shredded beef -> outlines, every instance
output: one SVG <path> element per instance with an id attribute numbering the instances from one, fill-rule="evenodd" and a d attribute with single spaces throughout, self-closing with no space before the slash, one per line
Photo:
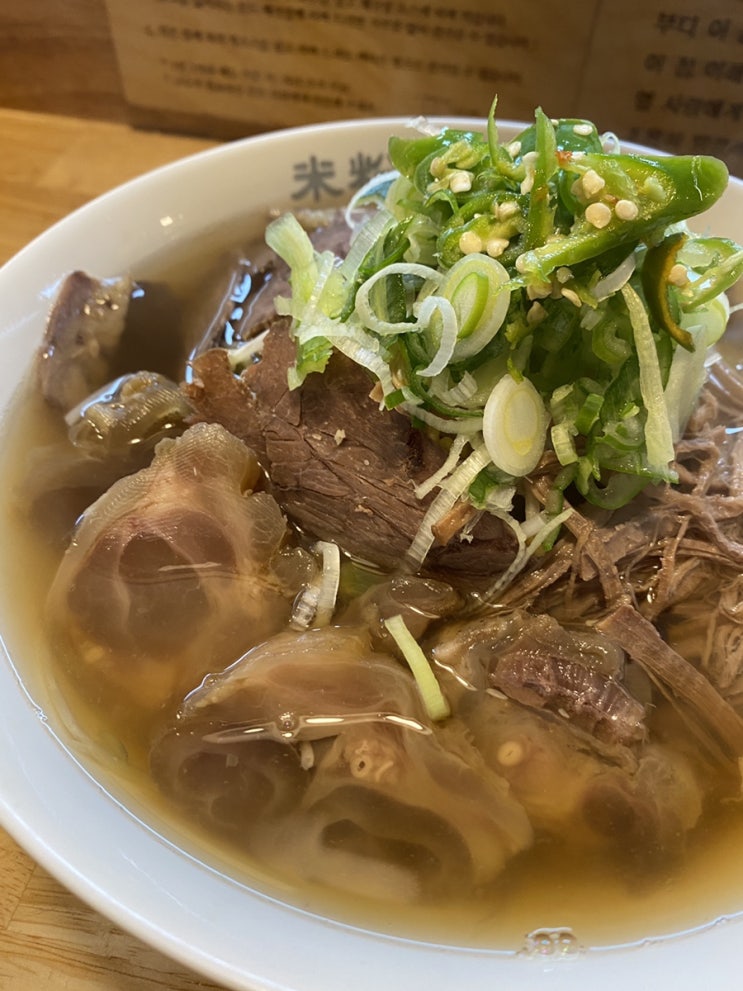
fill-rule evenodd
<path id="1" fill-rule="evenodd" d="M 730 756 L 738 760 L 743 754 L 743 720 L 716 690 L 709 680 L 664 641 L 655 627 L 636 610 L 626 605 L 622 605 L 599 622 L 595 627 L 620 646 L 647 671 L 651 678 L 665 691 L 690 708 L 695 724 L 717 739 Z"/>

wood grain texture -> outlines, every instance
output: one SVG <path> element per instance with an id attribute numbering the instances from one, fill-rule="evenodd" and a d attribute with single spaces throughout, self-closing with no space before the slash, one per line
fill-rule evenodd
<path id="1" fill-rule="evenodd" d="M 57 220 L 101 193 L 139 174 L 172 160 L 212 146 L 214 142 L 150 132 L 144 133 L 113 123 L 30 113 L 3 109 L 1 113 L 0 200 L 0 262 L 5 260 Z"/>
<path id="2" fill-rule="evenodd" d="M 20 848 L 9 835 L 0 829 L 0 991 L 218 991 L 218 986 L 190 972 L 118 928 L 66 890 Z M 212 142 L 140 132 L 117 124 L 0 109 L 0 264 L 48 226 L 92 198 L 122 182 L 152 168 L 210 146 Z"/>
<path id="3" fill-rule="evenodd" d="M 123 121 L 127 119 L 129 111 L 123 94 L 104 0 L 32 0 L 26 3 L 15 0 L 0 0 L 0 106 Z"/>

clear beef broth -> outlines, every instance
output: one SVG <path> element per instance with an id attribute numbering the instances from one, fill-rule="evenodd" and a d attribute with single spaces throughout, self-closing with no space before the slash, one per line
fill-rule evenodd
<path id="1" fill-rule="evenodd" d="M 218 869 L 308 909 L 405 935 L 506 949 L 524 947 L 527 932 L 570 930 L 577 945 L 611 945 L 687 930 L 739 910 L 743 868 L 735 851 L 742 834 L 737 768 L 708 725 L 690 734 L 687 713 L 618 649 L 606 649 L 585 626 L 601 616 L 602 577 L 568 571 L 536 595 L 525 592 L 531 575 L 559 555 L 559 547 L 509 590 L 495 611 L 456 613 L 445 584 L 387 586 L 384 576 L 356 565 L 345 569 L 340 604 L 330 628 L 296 631 L 290 621 L 295 596 L 318 574 L 308 535 L 294 532 L 271 502 L 257 465 L 221 430 L 168 441 L 146 481 L 133 490 L 131 463 L 82 474 L 69 467 L 70 446 L 64 422 L 27 385 L 11 415 L 5 445 L 4 559 L 18 579 L 18 605 L 9 642 L 33 685 L 50 701 L 48 716 L 70 747 L 116 795 L 167 836 Z M 146 320 L 133 322 L 115 374 L 144 369 L 180 378 L 183 355 L 201 347 L 209 325 L 204 287 L 211 284 L 222 320 L 246 305 L 239 278 L 224 280 L 223 258 L 251 257 L 230 231 L 179 257 L 158 260 L 139 276 L 148 293 Z M 717 679 L 737 707 L 736 671 L 713 671 L 703 618 L 723 590 L 731 623 L 740 611 L 739 571 L 709 553 L 709 567 L 696 586 L 707 598 L 688 612 L 681 580 L 656 622 L 674 648 Z M 407 613 L 450 702 L 452 715 L 436 726 L 427 718 L 409 671 L 399 660 L 379 620 L 391 607 Z M 649 603 L 661 592 L 668 558 L 636 553 L 625 562 Z M 75 554 L 59 562 L 81 511 L 118 476 L 124 476 L 104 517 L 77 529 Z M 651 506 L 653 546 L 676 540 L 660 510 Z M 199 480 L 179 501 L 172 495 L 183 478 Z M 38 479 L 64 481 L 51 499 Z M 165 592 L 151 582 L 153 573 L 173 578 Z M 124 608 L 118 580 L 130 582 Z M 576 674 L 576 651 L 586 665 Z"/>

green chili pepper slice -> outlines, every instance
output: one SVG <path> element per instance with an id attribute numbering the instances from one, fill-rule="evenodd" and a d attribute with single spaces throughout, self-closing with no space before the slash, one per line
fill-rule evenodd
<path id="1" fill-rule="evenodd" d="M 544 244 L 554 229 L 554 206 L 551 200 L 550 181 L 558 169 L 556 137 L 554 127 L 542 110 L 538 107 L 536 114 L 535 135 L 536 139 L 534 151 L 536 158 L 534 165 L 533 182 L 529 203 L 524 243 L 524 248 L 528 250 Z"/>
<path id="2" fill-rule="evenodd" d="M 642 268 L 642 288 L 648 308 L 658 324 L 666 330 L 682 347 L 691 352 L 695 350 L 694 340 L 691 334 L 680 326 L 671 311 L 669 285 L 669 275 L 677 260 L 678 254 L 688 237 L 682 232 L 676 232 L 664 238 L 658 245 L 648 249 Z"/>
<path id="3" fill-rule="evenodd" d="M 682 251 L 680 260 L 694 271 L 702 273 L 700 278 L 689 282 L 680 294 L 681 311 L 688 313 L 707 303 L 723 292 L 743 275 L 743 250 L 737 243 L 725 238 L 717 237 L 697 237 L 689 247 L 689 251 Z"/>
<path id="4" fill-rule="evenodd" d="M 549 242 L 522 254 L 520 271 L 537 279 L 545 280 L 556 268 L 593 258 L 612 247 L 634 244 L 650 236 L 659 229 L 701 213 L 719 199 L 727 186 L 728 174 L 726 166 L 717 159 L 706 156 L 651 157 L 616 154 L 587 154 L 576 161 L 574 157 L 563 162 L 563 167 L 578 177 L 583 176 L 590 170 L 603 180 L 610 201 L 626 200 L 634 203 L 636 209 L 634 219 L 625 219 L 605 202 L 608 212 L 606 223 L 598 227 L 591 219 L 590 205 L 586 207 L 582 217 L 578 217 L 569 237 Z"/>

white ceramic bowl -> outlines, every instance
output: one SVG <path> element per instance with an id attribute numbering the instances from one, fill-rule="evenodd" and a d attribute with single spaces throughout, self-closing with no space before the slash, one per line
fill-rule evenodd
<path id="1" fill-rule="evenodd" d="M 449 991 L 462 988 L 553 989 L 599 988 L 606 991 L 673 986 L 676 991 L 735 987 L 739 981 L 743 919 L 733 919 L 684 937 L 563 957 L 508 954 L 400 939 L 327 920 L 238 884 L 180 851 L 113 798 L 69 753 L 46 717 L 45 684 L 34 681 L 23 644 L 12 643 L 13 577 L 0 567 L 0 632 L 6 642 L 0 663 L 0 822 L 30 854 L 72 891 L 120 925 L 184 964 L 231 988 L 258 991 L 378 991 L 382 988 L 414 991 Z M 405 120 L 380 120 L 301 128 L 254 138 L 209 151 L 156 171 L 111 192 L 56 225 L 0 270 L 0 410 L 5 410 L 41 336 L 51 296 L 61 277 L 75 267 L 108 277 L 228 222 L 237 212 L 262 222 L 268 206 L 313 205 L 311 193 L 297 201 L 311 157 L 326 170 L 325 183 L 336 190 L 336 203 L 347 198 L 354 178 L 351 163 L 382 166 L 389 134 L 405 131 Z M 743 236 L 743 183 L 735 181 L 707 223 L 717 234 Z M 501 134 L 509 137 L 515 126 L 505 124 Z"/>

